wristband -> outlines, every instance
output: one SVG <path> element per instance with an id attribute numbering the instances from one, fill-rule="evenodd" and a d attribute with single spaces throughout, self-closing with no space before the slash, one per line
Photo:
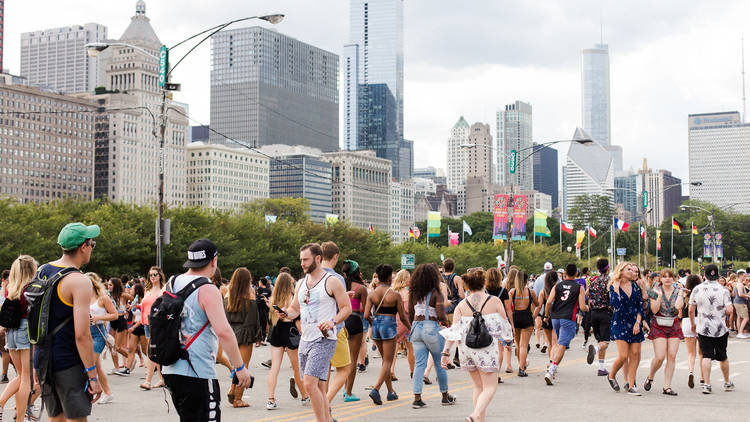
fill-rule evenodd
<path id="1" fill-rule="evenodd" d="M 446 352 L 442 352 L 441 355 L 441 356 L 446 357 L 450 357 L 450 354 Z"/>
<path id="2" fill-rule="evenodd" d="M 95 363 L 92 367 L 88 368 L 85 369 L 84 373 L 91 371 L 96 369 L 96 365 Z"/>
<path id="3" fill-rule="evenodd" d="M 237 372 L 241 371 L 245 368 L 245 364 L 243 363 L 241 366 L 232 370 L 231 373 L 230 377 L 233 378 Z"/>

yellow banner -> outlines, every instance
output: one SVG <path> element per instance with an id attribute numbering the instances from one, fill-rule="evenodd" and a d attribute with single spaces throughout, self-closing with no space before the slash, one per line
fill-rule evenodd
<path id="1" fill-rule="evenodd" d="M 576 233 L 576 245 L 579 246 L 581 245 L 583 240 L 585 239 L 586 233 L 584 230 L 577 230 Z"/>

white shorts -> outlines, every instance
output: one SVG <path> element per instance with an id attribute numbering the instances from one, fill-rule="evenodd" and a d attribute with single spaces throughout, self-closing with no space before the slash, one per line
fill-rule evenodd
<path id="1" fill-rule="evenodd" d="M 684 337 L 695 338 L 696 334 L 692 329 L 691 325 L 690 318 L 684 318 L 681 323 L 682 332 Z"/>

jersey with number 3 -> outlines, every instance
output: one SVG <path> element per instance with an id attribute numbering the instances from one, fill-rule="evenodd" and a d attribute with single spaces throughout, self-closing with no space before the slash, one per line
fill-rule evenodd
<path id="1" fill-rule="evenodd" d="M 551 309 L 550 315 L 552 319 L 565 319 L 575 321 L 578 309 L 579 295 L 582 287 L 574 280 L 564 280 L 556 284 L 555 289 L 555 299 Z"/>

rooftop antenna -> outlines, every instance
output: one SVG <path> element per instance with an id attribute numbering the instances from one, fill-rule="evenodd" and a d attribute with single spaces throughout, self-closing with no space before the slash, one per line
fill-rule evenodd
<path id="1" fill-rule="evenodd" d="M 745 76 L 744 63 L 745 65 L 744 54 L 744 34 L 742 34 L 741 39 L 741 48 L 742 66 L 741 70 L 742 78 L 742 100 L 743 106 L 742 121 L 743 125 L 745 123 L 746 103 Z"/>
<path id="2" fill-rule="evenodd" d="M 603 40 L 603 11 L 601 5 L 600 7 L 600 44 L 604 45 Z"/>

